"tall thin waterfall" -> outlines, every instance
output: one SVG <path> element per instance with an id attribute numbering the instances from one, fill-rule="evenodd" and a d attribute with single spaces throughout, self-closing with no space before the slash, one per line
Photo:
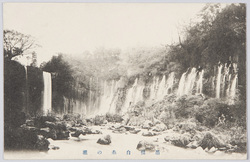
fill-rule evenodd
<path id="1" fill-rule="evenodd" d="M 203 79 L 204 71 L 203 69 L 200 73 L 199 71 L 199 78 L 197 82 L 197 88 L 196 92 L 200 94 L 202 93 L 203 87 Z"/>
<path id="2" fill-rule="evenodd" d="M 218 68 L 218 72 L 216 86 L 216 98 L 220 98 L 220 94 L 221 80 L 221 74 L 223 66 L 224 65 L 220 65 Z"/>
<path id="3" fill-rule="evenodd" d="M 229 92 L 230 93 L 229 96 L 230 94 L 229 99 L 229 104 L 234 104 L 234 100 L 236 96 L 237 85 L 238 77 L 236 74 L 234 78 L 232 81 L 232 82 Z"/>
<path id="4" fill-rule="evenodd" d="M 24 112 L 26 112 L 27 113 L 29 109 L 29 95 L 28 80 L 28 75 L 27 66 L 24 65 L 25 73 L 26 84 L 25 87 L 25 105 Z"/>
<path id="5" fill-rule="evenodd" d="M 51 112 L 52 108 L 52 87 L 51 74 L 47 72 L 43 72 L 44 89 L 43 94 L 43 108 L 42 110 L 44 115 L 46 115 Z"/>

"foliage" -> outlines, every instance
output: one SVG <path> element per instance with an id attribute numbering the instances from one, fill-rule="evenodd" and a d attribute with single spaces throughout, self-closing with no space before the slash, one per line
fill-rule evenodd
<path id="1" fill-rule="evenodd" d="M 107 113 L 106 115 L 106 119 L 108 122 L 121 123 L 123 120 L 122 116 L 118 114 L 113 114 Z"/>
<path id="2" fill-rule="evenodd" d="M 238 58 L 242 57 L 245 58 L 245 52 L 246 48 L 245 44 L 246 40 L 246 8 L 245 4 L 232 4 L 221 10 L 218 4 L 213 5 L 211 4 L 206 6 L 200 14 L 201 22 L 198 22 L 186 28 L 186 38 L 182 43 L 181 39 L 179 43 L 180 44 L 171 46 L 171 50 L 172 58 L 183 65 L 185 70 L 189 67 L 197 67 L 199 64 L 205 67 L 217 64 L 219 62 L 227 62 L 230 56 L 234 62 L 239 62 Z"/>
<path id="3" fill-rule="evenodd" d="M 4 30 L 3 34 L 4 52 L 4 58 L 10 60 L 14 57 L 20 55 L 26 54 L 30 54 L 32 49 L 33 49 L 38 46 L 35 42 L 35 40 L 32 36 L 23 34 L 19 32 L 12 30 Z"/>
<path id="4" fill-rule="evenodd" d="M 51 60 L 48 62 L 42 65 L 41 66 L 40 68 L 44 71 L 50 72 L 52 75 L 52 93 L 53 91 L 52 100 L 52 106 L 57 109 L 54 111 L 62 111 L 63 107 L 63 97 L 69 97 L 70 99 L 72 92 L 74 79 L 73 76 L 73 72 L 70 65 L 64 60 L 62 55 L 57 55 L 59 56 L 53 56 Z"/>

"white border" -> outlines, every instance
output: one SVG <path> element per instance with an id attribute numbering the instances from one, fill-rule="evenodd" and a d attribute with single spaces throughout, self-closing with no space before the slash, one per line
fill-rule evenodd
<path id="1" fill-rule="evenodd" d="M 250 1 L 244 0 L 20 0 L 0 0 L 1 5 L 0 9 L 1 17 L 0 21 L 1 27 L 1 31 L 3 31 L 3 3 L 6 2 L 11 2 L 16 3 L 14 2 L 23 3 L 21 2 L 28 3 L 246 3 L 247 9 L 247 55 L 246 59 L 247 63 L 247 98 L 247 117 L 249 117 L 250 115 L 249 106 L 248 101 L 250 101 L 250 95 L 249 97 L 250 89 L 249 84 L 250 76 L 249 74 L 250 66 L 248 63 L 250 53 L 249 52 L 249 41 L 250 36 L 248 31 L 250 23 L 249 20 L 250 15 L 249 8 Z M 0 71 L 0 79 L 1 83 L 0 90 L 0 115 L 1 113 L 0 122 L 0 161 L 17 162 L 21 160 L 4 160 L 3 153 L 4 149 L 3 138 L 4 137 L 3 132 L 3 97 L 3 74 L 4 76 L 3 69 L 3 33 L 4 32 L 0 32 L 1 55 L 0 62 L 1 67 L 2 67 Z M 171 162 L 173 161 L 177 162 L 186 161 L 195 161 L 193 162 L 202 161 L 207 162 L 212 160 L 166 160 Z M 62 160 L 39 160 L 41 162 L 45 162 L 62 161 Z M 249 127 L 248 127 L 250 123 L 248 119 L 247 118 L 248 138 L 248 142 L 249 140 L 249 132 L 250 134 Z M 249 161 L 249 141 L 247 144 L 247 149 L 248 159 Z M 63 160 L 63 161 L 73 162 L 78 161 L 83 161 L 83 160 Z M 101 161 L 99 160 L 84 160 L 86 162 L 94 162 Z M 149 162 L 162 161 L 164 160 L 147 160 Z M 145 160 L 131 160 L 130 161 L 142 162 Z M 117 161 L 124 162 L 128 160 L 112 160 L 113 161 Z M 230 160 L 232 162 L 239 161 L 243 161 L 241 160 Z M 229 161 L 227 160 L 220 160 L 220 162 L 224 162 Z M 109 160 L 101 160 L 102 161 L 106 162 L 111 161 Z M 36 161 L 34 160 L 26 160 L 29 161 Z"/>

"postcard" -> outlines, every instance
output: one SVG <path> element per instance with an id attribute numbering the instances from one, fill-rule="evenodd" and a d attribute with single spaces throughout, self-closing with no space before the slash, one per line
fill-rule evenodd
<path id="1" fill-rule="evenodd" d="M 163 159 L 247 159 L 246 66 L 246 3 L 240 3 L 3 3 L 4 111 L 4 159 Z"/>

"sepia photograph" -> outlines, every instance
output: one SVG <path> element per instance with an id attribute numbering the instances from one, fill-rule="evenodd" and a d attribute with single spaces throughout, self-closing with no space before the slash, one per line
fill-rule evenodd
<path id="1" fill-rule="evenodd" d="M 3 124 L 4 130 L 3 137 L 4 159 L 20 160 L 25 159 L 38 159 L 42 160 L 55 159 L 73 160 L 90 159 L 221 159 L 233 160 L 247 159 L 247 94 L 246 59 L 247 54 L 246 33 L 246 3 L 62 3 L 14 3 L 4 2 L 3 7 L 3 73 L 4 89 Z"/>

